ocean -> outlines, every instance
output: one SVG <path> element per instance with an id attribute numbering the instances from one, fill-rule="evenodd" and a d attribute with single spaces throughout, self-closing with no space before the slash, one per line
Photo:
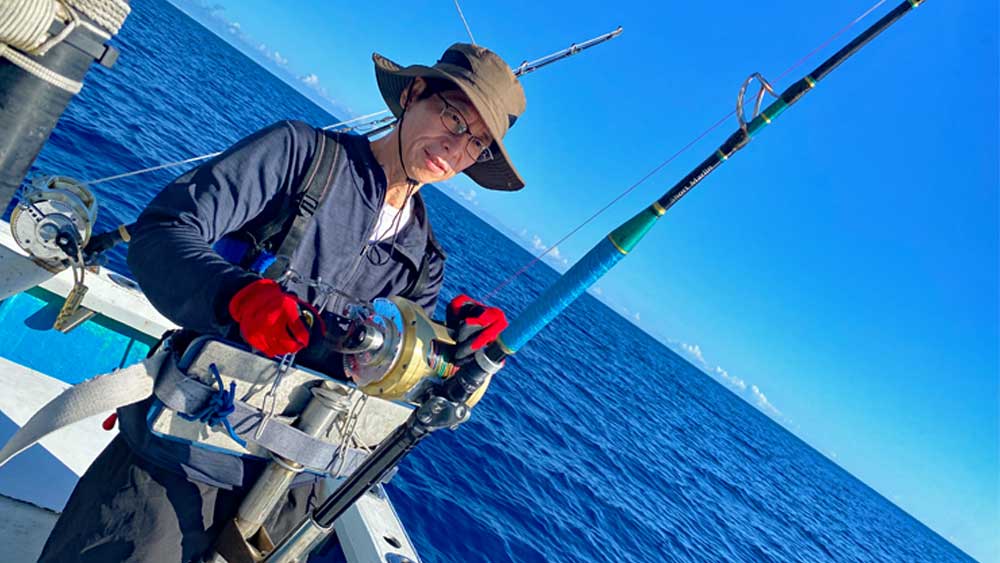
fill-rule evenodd
<path id="1" fill-rule="evenodd" d="M 456 431 L 440 431 L 423 442 L 404 462 L 388 491 L 424 562 L 735 561 L 970 561 L 968 556 L 593 297 L 586 294 L 508 363 L 468 422 Z M 114 70 L 93 70 L 31 171 L 92 179 L 220 150 L 255 130 L 280 119 L 299 119 L 322 127 L 338 120 L 164 0 L 138 0 L 116 44 L 123 54 Z M 423 190 L 437 235 L 450 254 L 442 303 L 461 292 L 481 297 L 532 258 L 528 252 L 441 192 L 429 186 Z M 132 220 L 159 189 L 182 169 L 148 174 L 93 186 L 101 204 L 98 232 Z M 540 263 L 492 299 L 513 317 L 559 275 Z M 109 259 L 109 267 L 127 273 L 122 248 Z"/>

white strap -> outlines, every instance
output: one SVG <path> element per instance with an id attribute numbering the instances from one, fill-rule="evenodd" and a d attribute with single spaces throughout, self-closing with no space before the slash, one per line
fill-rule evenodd
<path id="1" fill-rule="evenodd" d="M 92 378 L 67 389 L 40 409 L 13 435 L 0 452 L 0 467 L 16 455 L 30 447 L 46 436 L 61 428 L 93 416 L 145 399 L 152 394 L 155 377 L 168 353 L 161 350 L 142 362 L 126 368 Z"/>

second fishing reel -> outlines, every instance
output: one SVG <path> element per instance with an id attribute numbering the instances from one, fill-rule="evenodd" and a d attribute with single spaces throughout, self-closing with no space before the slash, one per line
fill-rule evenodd
<path id="1" fill-rule="evenodd" d="M 55 176 L 37 177 L 20 195 L 18 204 L 12 211 L 10 222 L 11 231 L 18 245 L 39 262 L 55 265 L 81 260 L 82 249 L 90 239 L 97 215 L 98 207 L 95 197 L 83 184 L 67 177 Z"/>

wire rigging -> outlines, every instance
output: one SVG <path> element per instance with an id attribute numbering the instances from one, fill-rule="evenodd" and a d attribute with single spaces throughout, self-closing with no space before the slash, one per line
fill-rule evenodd
<path id="1" fill-rule="evenodd" d="M 474 38 L 469 25 L 467 21 L 461 8 L 458 0 L 454 0 L 454 3 L 460 17 L 470 39 L 470 41 L 473 45 L 477 44 Z"/>

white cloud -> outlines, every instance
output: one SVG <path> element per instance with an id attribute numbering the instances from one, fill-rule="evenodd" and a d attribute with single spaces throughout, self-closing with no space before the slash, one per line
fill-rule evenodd
<path id="1" fill-rule="evenodd" d="M 747 392 L 748 384 L 741 378 L 731 374 L 723 367 L 716 365 L 713 372 L 723 383 L 734 389 L 749 402 L 757 406 L 760 410 L 777 419 L 784 419 L 783 415 L 774 405 L 770 403 L 766 396 L 757 385 L 749 385 L 749 392 Z M 704 363 L 700 348 L 696 345 L 681 344 L 682 348 L 690 354 L 696 357 Z M 792 421 L 787 419 L 783 422 L 790 426 Z"/>
<path id="2" fill-rule="evenodd" d="M 550 249 L 542 240 L 538 235 L 531 235 L 531 241 L 533 248 L 537 251 L 545 251 L 548 258 L 564 266 L 569 264 L 568 259 L 562 256 L 558 247 L 553 247 Z"/>
<path id="3" fill-rule="evenodd" d="M 288 64 L 288 59 L 282 56 L 279 51 L 274 51 L 272 55 L 271 54 L 271 59 L 277 64 L 283 66 Z"/>
<path id="4" fill-rule="evenodd" d="M 340 105 L 329 93 L 327 89 L 322 84 L 320 79 L 316 73 L 309 73 L 300 77 L 297 79 L 306 86 L 322 99 L 334 106 L 346 111 L 349 116 L 353 113 L 350 109 Z M 261 44 L 258 48 L 264 55 L 267 58 L 273 62 L 282 66 L 287 65 L 288 59 L 284 57 L 278 52 L 270 53 L 265 44 Z"/>
<path id="5" fill-rule="evenodd" d="M 233 34 L 238 34 L 241 30 L 241 26 L 239 22 L 231 22 L 228 26 L 228 31 Z"/>
<path id="6" fill-rule="evenodd" d="M 453 181 L 445 181 L 436 184 L 439 188 L 443 187 L 456 196 L 454 199 L 460 198 L 466 202 L 471 203 L 474 207 L 479 207 L 480 203 L 478 198 L 479 192 L 474 188 L 470 188 L 461 183 Z"/>
<path id="7" fill-rule="evenodd" d="M 717 365 L 711 370 L 704 357 L 704 353 L 699 345 L 681 342 L 671 339 L 666 339 L 675 350 L 679 348 L 686 356 L 700 364 L 708 374 L 712 375 L 723 384 L 729 387 L 742 398 L 787 427 L 792 427 L 792 421 L 784 416 L 767 398 L 757 385 L 748 384 L 743 378 L 730 374 L 724 367 Z M 625 310 L 626 317 L 631 315 Z M 798 424 L 794 426 L 798 431 Z"/>
<path id="8" fill-rule="evenodd" d="M 635 312 L 632 316 L 632 318 L 635 320 L 633 321 L 639 322 L 640 320 L 640 314 L 639 312 Z"/>
<path id="9" fill-rule="evenodd" d="M 602 286 L 598 285 L 595 285 L 588 288 L 587 291 L 588 293 L 602 301 L 604 301 L 605 292 Z"/>
<path id="10" fill-rule="evenodd" d="M 756 385 L 752 385 L 751 388 L 752 393 L 757 406 L 767 413 L 776 416 L 781 416 L 781 412 L 777 409 L 769 402 L 764 394 Z"/>
<path id="11" fill-rule="evenodd" d="M 703 366 L 707 367 L 707 365 L 702 352 L 699 345 L 695 344 L 681 343 L 682 349 L 691 357 L 697 360 Z"/>
<path id="12" fill-rule="evenodd" d="M 277 50 L 273 51 L 264 43 L 258 43 L 255 48 L 259 52 L 270 61 L 282 66 L 287 65 L 289 60 L 280 54 Z M 239 32 L 240 38 L 248 44 L 252 44 L 252 38 L 241 32 L 238 26 L 229 25 L 229 31 L 233 33 Z M 315 76 L 313 73 L 299 79 L 314 87 L 316 85 L 305 81 L 307 78 Z M 318 76 L 316 79 L 318 84 Z"/>
<path id="13" fill-rule="evenodd" d="M 724 369 L 720 366 L 716 366 L 715 373 L 721 377 L 727 384 L 741 391 L 741 392 L 746 390 L 747 386 L 744 380 L 738 377 L 730 375 L 727 370 Z"/>

